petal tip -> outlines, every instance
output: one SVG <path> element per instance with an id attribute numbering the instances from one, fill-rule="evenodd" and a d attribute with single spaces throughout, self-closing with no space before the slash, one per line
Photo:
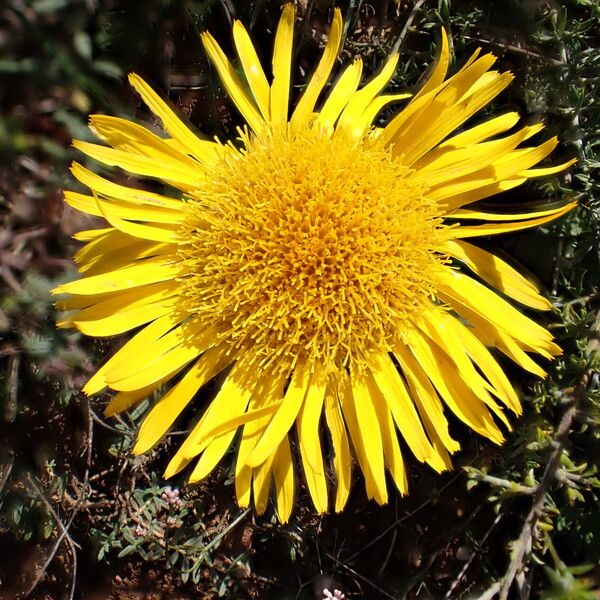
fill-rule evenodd
<path id="1" fill-rule="evenodd" d="M 138 437 L 136 443 L 131 451 L 134 456 L 138 456 L 144 453 L 152 448 L 152 446 L 150 446 L 146 443 L 144 443 L 144 440 Z"/>

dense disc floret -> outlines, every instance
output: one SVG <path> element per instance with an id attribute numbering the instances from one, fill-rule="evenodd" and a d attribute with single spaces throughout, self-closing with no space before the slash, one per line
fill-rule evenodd
<path id="1" fill-rule="evenodd" d="M 399 55 L 393 54 L 375 76 L 361 87 L 362 61 L 356 58 L 326 90 L 343 41 L 342 13 L 336 8 L 326 48 L 294 109 L 290 110 L 295 7 L 286 4 L 274 40 L 272 79 L 268 80 L 244 26 L 235 21 L 232 34 L 240 66 L 234 67 L 210 33 L 203 33 L 202 42 L 229 95 L 247 123 L 236 140 L 225 143 L 198 138 L 144 80 L 132 74 L 129 80 L 163 124 L 167 138 L 134 123 L 100 114 L 90 117 L 91 128 L 105 145 L 76 141 L 75 146 L 93 159 L 139 176 L 159 179 L 175 192 L 168 196 L 110 181 L 75 163 L 71 172 L 91 193 L 65 192 L 70 206 L 107 220 L 107 227 L 78 233 L 85 245 L 74 256 L 83 278 L 56 288 L 65 317 L 59 324 L 93 336 L 110 336 L 138 330 L 90 379 L 83 390 L 90 395 L 108 388 L 116 392 L 105 410 L 111 416 L 155 395 L 159 396 L 142 423 L 134 451 L 142 454 L 160 441 L 205 385 L 220 376 L 215 396 L 207 403 L 165 470 L 167 479 L 193 463 L 190 482 L 207 477 L 235 442 L 235 490 L 239 504 L 265 512 L 272 487 L 280 520 L 288 520 L 294 504 L 298 464 L 316 511 L 342 510 L 350 492 L 353 463 L 360 467 L 368 497 L 384 504 L 388 497 L 386 470 L 401 494 L 409 490 L 403 451 L 439 471 L 452 467 L 450 456 L 461 447 L 449 434 L 448 412 L 479 434 L 499 444 L 510 425 L 507 412 L 520 413 L 520 401 L 492 351 L 503 354 L 528 371 L 542 377 L 546 373 L 531 355 L 549 359 L 561 352 L 548 331 L 514 307 L 514 303 L 540 311 L 552 307 L 536 286 L 509 264 L 471 242 L 471 238 L 511 232 L 546 223 L 572 209 L 572 203 L 516 213 L 490 212 L 472 204 L 540 176 L 559 172 L 571 164 L 537 167 L 557 146 L 557 138 L 528 146 L 541 124 L 515 128 L 520 116 L 512 111 L 473 125 L 468 120 L 511 83 L 512 75 L 490 70 L 496 58 L 476 52 L 458 72 L 448 77 L 449 43 L 442 29 L 439 59 L 416 94 L 382 94 L 394 73 Z M 384 127 L 374 125 L 383 107 L 409 99 Z"/>
<path id="2" fill-rule="evenodd" d="M 282 132 L 256 138 L 244 136 L 242 151 L 229 154 L 214 167 L 205 185 L 188 198 L 179 253 L 187 270 L 181 281 L 185 289 L 185 304 L 188 311 L 217 326 L 222 336 L 239 350 L 252 350 L 261 367 L 274 366 L 287 372 L 299 358 L 322 361 L 330 370 L 352 361 L 361 363 L 371 348 L 392 348 L 411 317 L 429 303 L 434 291 L 432 274 L 444 260 L 439 250 L 446 238 L 440 207 L 428 199 L 423 184 L 411 180 L 412 172 L 379 143 L 366 140 L 349 140 L 342 135 L 331 139 L 309 129 L 298 135 Z"/>

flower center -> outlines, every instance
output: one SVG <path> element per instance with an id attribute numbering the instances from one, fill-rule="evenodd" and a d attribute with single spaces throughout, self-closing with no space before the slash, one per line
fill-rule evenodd
<path id="1" fill-rule="evenodd" d="M 425 197 L 426 189 L 412 180 L 412 172 L 393 158 L 389 150 L 365 138 L 358 142 L 342 136 L 331 139 L 310 131 L 301 135 L 271 134 L 258 137 L 243 136 L 244 150 L 232 152 L 212 170 L 204 186 L 186 200 L 187 215 L 180 254 L 189 273 L 184 276 L 186 309 L 215 325 L 237 349 L 250 349 L 262 364 L 272 363 L 288 368 L 300 357 L 320 360 L 330 368 L 338 368 L 349 360 L 364 357 L 371 347 L 390 348 L 406 323 L 434 292 L 432 273 L 446 257 L 436 251 L 445 235 L 439 208 Z"/>

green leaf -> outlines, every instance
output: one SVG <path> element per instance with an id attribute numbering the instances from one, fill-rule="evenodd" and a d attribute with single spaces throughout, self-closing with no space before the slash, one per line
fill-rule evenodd
<path id="1" fill-rule="evenodd" d="M 138 550 L 135 545 L 128 545 L 119 552 L 117 556 L 120 558 L 132 554 Z"/>

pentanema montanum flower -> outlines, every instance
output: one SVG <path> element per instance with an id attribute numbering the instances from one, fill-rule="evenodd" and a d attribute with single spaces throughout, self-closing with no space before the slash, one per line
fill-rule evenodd
<path id="1" fill-rule="evenodd" d="M 529 229 L 565 214 L 574 205 L 545 206 L 518 213 L 486 210 L 473 203 L 570 166 L 535 167 L 557 146 L 557 138 L 531 144 L 542 124 L 518 126 L 519 114 L 508 111 L 478 123 L 469 120 L 509 85 L 513 75 L 492 70 L 496 57 L 477 51 L 457 73 L 448 77 L 449 43 L 442 29 L 439 57 L 427 80 L 414 95 L 384 93 L 400 58 L 393 53 L 375 76 L 361 84 L 363 64 L 358 57 L 330 84 L 342 41 L 343 20 L 336 8 L 325 50 L 293 109 L 290 98 L 295 11 L 290 3 L 284 7 L 275 37 L 270 81 L 244 26 L 236 20 L 232 31 L 239 69 L 234 67 L 210 33 L 202 33 L 202 43 L 227 92 L 246 123 L 234 140 L 207 139 L 192 131 L 144 80 L 132 73 L 128 80 L 164 126 L 165 138 L 125 119 L 93 114 L 90 127 L 103 143 L 73 142 L 80 151 L 103 164 L 163 182 L 170 192 L 164 195 L 113 182 L 76 163 L 71 172 L 91 193 L 65 192 L 66 203 L 81 211 L 104 218 L 108 226 L 75 235 L 85 244 L 74 256 L 82 278 L 56 288 L 67 316 L 59 324 L 93 336 L 112 336 L 136 329 L 136 333 L 89 379 L 84 392 L 116 391 L 105 412 L 108 416 L 130 408 L 170 383 L 141 424 L 134 453 L 145 453 L 162 439 L 202 387 L 217 377 L 221 384 L 211 401 L 199 403 L 199 417 L 165 469 L 167 479 L 187 468 L 192 483 L 208 476 L 235 442 L 235 490 L 239 506 L 266 510 L 271 487 L 280 520 L 290 518 L 300 470 L 316 511 L 342 510 L 348 498 L 354 461 L 364 476 L 367 495 L 382 504 L 387 501 L 386 469 L 401 494 L 408 492 L 404 449 L 438 472 L 451 468 L 450 455 L 460 448 L 449 432 L 447 417 L 450 413 L 483 437 L 501 444 L 509 413 L 521 413 L 518 396 L 493 353 L 502 353 L 533 375 L 546 375 L 531 354 L 549 359 L 561 352 L 549 332 L 515 307 L 539 310 L 552 308 L 536 286 L 503 260 L 473 243 L 473 238 Z M 376 125 L 383 108 L 401 106 L 383 126 Z"/>

